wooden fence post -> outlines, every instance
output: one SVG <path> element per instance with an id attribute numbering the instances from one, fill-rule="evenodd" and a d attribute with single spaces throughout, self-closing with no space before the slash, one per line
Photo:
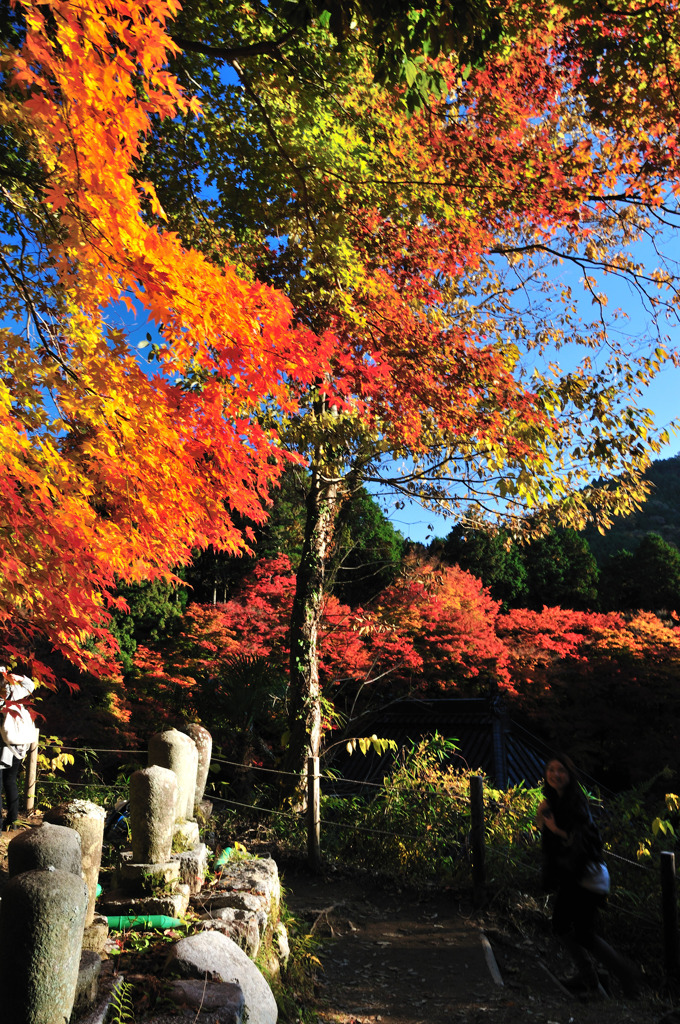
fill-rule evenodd
<path id="1" fill-rule="evenodd" d="M 471 842 L 473 887 L 473 900 L 476 908 L 484 902 L 486 877 L 485 872 L 485 842 L 483 777 L 472 775 L 470 779 Z"/>
<path id="2" fill-rule="evenodd" d="M 678 948 L 677 892 L 675 866 L 675 856 L 673 852 L 663 851 L 660 858 L 661 880 L 662 913 L 666 974 L 669 979 L 677 978 L 679 965 Z"/>
<path id="3" fill-rule="evenodd" d="M 35 795 L 37 780 L 37 764 L 39 741 L 39 733 L 34 742 L 29 749 L 26 759 L 26 768 L 24 798 L 24 809 L 27 814 L 33 811 L 35 800 Z"/>
<path id="4" fill-rule="evenodd" d="M 308 832 L 307 841 L 309 866 L 315 871 L 319 871 L 321 864 L 320 841 L 320 790 L 319 757 L 309 757 L 307 762 L 308 784 Z"/>

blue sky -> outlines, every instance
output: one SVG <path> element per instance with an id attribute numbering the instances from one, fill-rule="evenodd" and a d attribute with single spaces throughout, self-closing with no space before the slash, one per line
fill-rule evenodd
<path id="1" fill-rule="evenodd" d="M 638 295 L 625 282 L 606 274 L 600 281 L 601 288 L 609 297 L 608 315 L 619 309 L 626 311 L 626 318 L 612 324 L 612 333 L 626 340 L 632 349 L 639 347 L 644 351 L 653 350 L 656 344 L 654 326 Z M 669 362 L 649 385 L 642 397 L 637 399 L 637 405 L 651 410 L 657 427 L 669 427 L 674 419 L 680 419 L 680 369 Z M 391 522 L 406 537 L 417 542 L 428 543 L 435 537 L 445 537 L 456 522 L 456 518 L 436 514 L 413 502 L 403 509 L 387 511 Z M 661 329 L 666 333 L 665 341 L 668 348 L 680 350 L 680 324 L 674 324 L 678 313 L 672 312 L 667 320 L 660 316 Z M 576 345 L 570 355 L 567 347 L 552 357 L 565 368 L 570 369 L 587 354 Z M 680 454 L 680 433 L 670 432 L 670 441 L 654 458 L 665 459 Z M 646 245 L 637 245 L 635 254 L 639 258 L 647 257 L 649 267 L 675 262 L 671 259 L 662 260 L 658 253 L 652 254 Z M 576 295 L 578 285 L 578 272 L 571 275 L 563 265 L 557 272 L 561 281 L 570 279 Z M 579 305 L 579 311 L 585 320 L 589 318 L 588 301 L 581 299 Z M 676 239 L 670 235 L 665 241 L 668 250 L 672 253 Z M 679 268 L 674 265 L 670 268 L 677 276 Z"/>
<path id="2" fill-rule="evenodd" d="M 391 523 L 406 537 L 417 542 L 428 543 L 435 537 L 445 537 L 457 520 L 429 512 L 413 502 L 404 509 L 393 512 L 390 516 Z M 654 412 L 657 425 L 666 425 L 680 415 L 680 369 L 669 365 L 658 376 L 648 389 L 643 404 Z M 669 458 L 680 453 L 680 434 L 671 434 L 670 443 L 654 458 L 659 459 Z M 680 347 L 680 331 L 676 341 Z"/>
<path id="3" fill-rule="evenodd" d="M 435 536 L 444 537 L 456 522 L 455 516 L 451 518 L 436 514 L 413 502 L 402 509 L 385 509 L 393 525 L 407 538 L 422 543 L 429 543 Z M 644 398 L 640 403 L 653 411 L 658 426 L 666 426 L 676 417 L 680 416 L 680 369 L 668 364 L 648 388 Z M 144 345 L 147 331 L 154 332 L 143 315 L 136 318 L 120 304 L 117 310 L 110 310 L 108 319 L 111 324 L 125 329 L 132 346 Z M 656 458 L 669 458 L 680 453 L 680 434 L 671 434 L 670 441 Z M 680 327 L 669 339 L 680 347 Z M 144 347 L 138 350 L 139 361 L 146 362 Z M 155 372 L 158 364 L 148 364 L 149 372 Z M 645 333 L 641 328 L 640 335 Z"/>
<path id="4" fill-rule="evenodd" d="M 649 315 L 636 292 L 623 280 L 610 274 L 601 277 L 597 287 L 609 296 L 607 319 L 618 309 L 625 310 L 626 318 L 610 324 L 614 335 L 634 349 L 639 346 L 645 351 L 654 348 L 655 331 Z M 411 540 L 427 543 L 436 536 L 445 537 L 457 519 L 436 514 L 413 502 L 400 509 L 382 505 L 393 525 Z M 657 427 L 668 426 L 674 418 L 680 417 L 680 369 L 669 363 L 651 383 L 643 397 L 636 403 L 652 410 Z M 147 331 L 156 335 L 142 310 L 136 318 L 121 303 L 111 310 L 107 318 L 111 324 L 125 329 L 132 347 L 138 347 L 138 357 L 142 363 L 146 362 L 145 342 Z M 676 240 L 673 232 L 668 232 L 662 240 L 667 257 L 644 242 L 634 245 L 634 255 L 650 267 L 666 263 L 673 274 L 680 276 L 680 266 L 676 265 L 672 255 Z M 567 263 L 550 272 L 551 279 L 571 286 L 575 297 L 581 290 L 580 278 L 582 271 Z M 571 345 L 551 356 L 565 368 L 572 369 L 586 354 L 579 346 Z M 674 323 L 679 315 L 673 310 L 670 319 L 659 318 L 666 335 L 666 346 L 680 348 L 680 322 Z M 661 460 L 680 453 L 680 434 L 671 434 L 670 441 L 656 457 Z M 590 295 L 585 298 L 576 298 L 579 315 L 585 324 L 593 316 Z M 158 366 L 152 363 L 147 367 L 150 372 L 157 372 Z"/>

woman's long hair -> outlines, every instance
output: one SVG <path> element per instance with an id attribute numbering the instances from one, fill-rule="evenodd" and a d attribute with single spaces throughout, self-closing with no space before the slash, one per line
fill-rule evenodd
<path id="1" fill-rule="evenodd" d="M 587 800 L 579 782 L 578 772 L 571 758 L 564 754 L 556 754 L 547 759 L 544 771 L 544 780 L 543 793 L 554 812 L 559 808 L 562 813 L 568 814 L 578 808 L 582 809 L 587 808 Z M 545 777 L 548 765 L 555 761 L 559 762 L 566 770 L 569 776 L 569 781 L 564 791 L 561 795 L 552 787 L 548 783 Z"/>

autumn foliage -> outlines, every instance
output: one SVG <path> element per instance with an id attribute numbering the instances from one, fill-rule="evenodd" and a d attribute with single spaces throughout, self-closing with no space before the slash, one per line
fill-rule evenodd
<path id="1" fill-rule="evenodd" d="M 340 507 L 361 480 L 382 483 L 390 496 L 513 518 L 513 530 L 541 533 L 555 520 L 577 528 L 632 511 L 646 494 L 641 472 L 666 437 L 639 402 L 644 386 L 671 355 L 660 328 L 648 347 L 632 344 L 606 308 L 609 285 L 625 280 L 646 308 L 676 317 L 667 267 L 642 266 L 632 247 L 649 232 L 659 237 L 679 177 L 673 111 L 680 59 L 674 37 L 676 2 L 655 5 L 652 33 L 647 8 L 637 4 L 601 15 L 581 3 L 493 3 L 493 19 L 499 31 L 486 39 L 482 55 L 469 63 L 459 50 L 426 51 L 406 65 L 406 87 L 382 88 L 371 18 L 356 4 L 342 47 L 319 21 L 283 32 L 291 7 L 276 0 L 265 7 L 217 5 L 179 14 L 176 31 L 185 52 L 175 66 L 205 97 L 206 121 L 158 126 L 146 165 L 174 225 L 210 253 L 228 252 L 262 280 L 285 285 L 301 322 L 335 334 L 331 379 L 344 404 L 327 399 L 323 378 L 300 393 L 300 414 L 277 417 L 283 438 L 309 461 L 307 520 L 292 617 L 291 662 L 291 773 L 318 749 L 320 660 L 324 572 Z M 441 84 L 417 109 L 408 109 L 408 88 L 420 73 Z M 616 81 L 620 66 L 639 67 L 645 88 L 635 94 L 627 72 Z M 173 157 L 180 139 L 195 164 L 188 171 Z M 208 168 L 214 190 L 206 196 L 196 167 Z M 462 17 L 460 5 L 451 3 L 438 21 Z M 283 30 L 273 41 L 269 13 Z M 561 347 L 568 346 L 567 367 L 558 366 Z M 596 488 L 592 481 L 615 478 L 615 485 Z"/>
<path id="2" fill-rule="evenodd" d="M 401 581 L 383 592 L 376 610 L 378 619 L 411 640 L 422 659 L 422 669 L 409 678 L 409 688 L 423 695 L 446 695 L 487 693 L 490 678 L 509 684 L 507 649 L 497 635 L 500 604 L 493 600 L 480 581 L 457 566 L 439 567 L 427 564 L 420 568 L 412 566 Z"/>
<path id="3" fill-rule="evenodd" d="M 351 611 L 323 596 L 323 566 L 345 490 L 396 461 L 411 466 L 400 492 L 450 506 L 499 497 L 524 528 L 546 530 L 548 512 L 576 526 L 632 509 L 644 494 L 641 472 L 664 438 L 637 403 L 641 390 L 670 356 L 665 344 L 633 352 L 605 322 L 603 278 L 625 278 L 653 311 L 675 312 L 665 293 L 676 285 L 668 270 L 638 265 L 629 245 L 664 229 L 680 178 L 674 92 L 680 57 L 671 32 L 678 13 L 673 1 L 598 15 L 581 3 L 497 3 L 498 32 L 473 67 L 454 52 L 420 56 L 441 87 L 426 106 L 407 112 L 402 88 L 382 85 L 363 17 L 344 47 L 318 21 L 268 47 L 258 37 L 273 9 L 285 19 L 286 4 L 180 6 L 175 0 L 15 2 L 15 31 L 3 47 L 1 120 L 11 154 L 3 212 L 0 354 L 0 621 L 9 656 L 30 654 L 44 640 L 80 667 L 110 672 L 116 651 L 107 622 L 118 582 L 171 579 L 197 548 L 241 551 L 251 538 L 236 522 L 259 522 L 285 460 L 309 460 L 311 480 L 324 482 L 313 499 L 296 589 L 284 568 L 218 612 L 198 612 L 177 667 L 198 672 L 204 644 L 283 662 L 287 649 L 299 708 L 315 706 L 317 685 L 374 693 L 389 677 L 405 687 L 422 660 L 433 688 L 496 676 L 501 686 L 516 686 L 494 603 L 473 581 L 451 573 L 411 581 L 372 611 Z M 239 85 L 226 87 L 199 34 L 243 41 L 244 64 L 228 56 Z M 113 322 L 125 305 L 147 319 L 154 336 L 153 366 Z M 547 271 L 555 264 L 575 266 L 594 315 L 586 319 L 569 286 Z M 569 341 L 586 347 L 576 370 L 558 371 L 549 354 Z M 618 486 L 593 493 L 589 482 L 623 470 Z M 291 607 L 310 635 L 286 634 Z M 185 53 L 171 35 L 179 24 L 186 30 Z M 203 108 L 179 78 L 203 94 Z M 197 191 L 183 192 L 184 171 Z"/>
<path id="4" fill-rule="evenodd" d="M 288 556 L 283 555 L 259 561 L 230 601 L 215 605 L 191 604 L 186 611 L 180 635 L 155 649 L 141 646 L 135 657 L 137 673 L 148 679 L 155 679 L 161 687 L 179 686 L 188 692 L 219 676 L 224 661 L 236 657 L 265 660 L 270 678 L 286 678 L 289 670 L 289 646 L 290 618 L 295 579 Z M 410 636 L 363 609 L 351 609 L 330 595 L 325 602 L 320 637 L 320 669 L 329 705 L 336 704 L 339 712 L 343 699 L 351 700 L 361 686 L 385 681 L 421 669 L 422 661 Z M 336 727 L 332 716 L 326 720 L 326 728 Z M 190 703 L 191 695 L 182 698 Z"/>
<path id="5" fill-rule="evenodd" d="M 22 148 L 37 185 L 16 182 L 10 199 L 10 243 L 4 255 L 2 305 L 5 326 L 0 331 L 0 498 L 2 505 L 0 560 L 0 624 L 8 629 L 8 654 L 25 655 L 42 635 L 78 665 L 111 670 L 114 645 L 106 624 L 116 582 L 173 576 L 174 567 L 189 560 L 193 548 L 212 545 L 235 553 L 246 542 L 232 520 L 235 511 L 257 522 L 282 463 L 275 436 L 251 415 L 266 397 L 290 409 L 289 382 L 318 374 L 323 348 L 308 330 L 293 327 L 291 305 L 280 292 L 238 276 L 229 265 L 217 266 L 182 244 L 176 234 L 148 223 L 147 211 L 163 216 L 152 185 L 138 177 L 137 167 L 152 118 L 199 110 L 166 70 L 168 54 L 176 49 L 166 32 L 166 22 L 178 9 L 173 2 L 107 4 L 94 0 L 78 4 L 54 2 L 16 4 L 26 28 L 20 47 L 5 51 L 2 121 Z M 153 375 L 120 331 L 107 326 L 106 309 L 119 300 L 147 316 L 159 333 L 159 368 Z M 10 324 L 27 313 L 31 327 L 21 335 Z"/>
<path id="6" fill-rule="evenodd" d="M 267 50 L 259 8 L 204 12 L 194 24 L 188 11 L 181 25 L 187 50 L 177 67 L 190 72 L 208 100 L 205 126 L 184 122 L 193 159 L 210 170 L 217 195 L 201 196 L 195 182 L 189 207 L 168 151 L 177 129 L 159 128 L 148 165 L 177 228 L 216 252 L 224 247 L 263 280 L 285 282 L 301 320 L 330 328 L 338 337 L 332 360 L 334 385 L 350 408 L 338 427 L 314 407 L 317 390 L 305 395 L 308 422 L 291 430 L 289 442 L 319 462 L 318 436 L 332 438 L 335 470 L 357 465 L 370 476 L 399 475 L 380 456 L 408 452 L 420 472 L 404 473 L 403 492 L 454 506 L 500 493 L 513 512 L 545 505 L 579 527 L 589 515 L 606 522 L 613 508 L 629 509 L 640 465 L 634 437 L 642 430 L 653 447 L 646 410 L 634 407 L 641 385 L 670 354 L 663 345 L 653 354 L 630 351 L 606 321 L 607 286 L 618 277 L 644 289 L 651 309 L 666 306 L 667 269 L 641 266 L 630 246 L 647 231 L 656 232 L 656 216 L 677 184 L 676 138 L 664 114 L 680 64 L 677 46 L 656 43 L 645 6 L 601 16 L 580 4 L 500 2 L 492 6 L 501 36 L 473 66 L 444 51 L 419 63 L 439 80 L 442 92 L 409 117 L 401 90 L 376 87 L 374 51 L 359 13 L 351 44 L 339 49 L 318 24 L 303 37 L 293 29 L 280 46 Z M 545 354 L 566 343 L 605 349 L 597 373 L 586 349 L 577 370 L 561 370 Z M 632 474 L 590 508 L 584 495 L 594 474 L 604 476 L 625 466 Z M 678 14 L 674 1 L 655 7 L 656 33 L 665 40 Z M 628 61 L 652 87 L 636 91 L 617 69 Z M 221 56 L 239 82 L 225 86 L 214 65 Z M 245 56 L 228 57 L 234 35 L 243 39 Z M 215 228 L 208 238 L 200 226 L 205 217 Z M 571 268 L 579 272 L 580 285 L 571 288 Z M 619 382 L 602 399 L 606 380 Z M 262 190 L 248 188 L 254 176 Z"/>
<path id="7" fill-rule="evenodd" d="M 510 675 L 515 695 L 511 705 L 530 729 L 549 740 L 555 748 L 573 750 L 576 757 L 614 787 L 621 788 L 650 778 L 667 766 L 680 771 L 677 754 L 679 736 L 675 724 L 679 711 L 680 638 L 676 622 L 666 622 L 650 612 L 597 614 L 546 608 L 539 613 L 516 610 L 501 618 L 498 631 L 510 654 Z"/>
<path id="8" fill-rule="evenodd" d="M 540 612 L 517 609 L 504 614 L 479 581 L 456 566 L 445 568 L 413 564 L 403 580 L 384 591 L 375 607 L 350 609 L 329 596 L 323 609 L 319 646 L 324 715 L 322 727 L 326 747 L 344 734 L 355 735 L 355 722 L 367 711 L 375 712 L 399 697 L 486 697 L 499 692 L 513 716 L 545 742 L 572 750 L 582 764 L 613 784 L 626 785 L 651 776 L 666 763 L 680 770 L 676 755 L 677 735 L 671 724 L 679 711 L 677 681 L 680 664 L 680 641 L 675 628 L 647 611 L 628 616 L 545 608 Z M 284 701 L 287 686 L 289 619 L 294 579 L 287 556 L 260 562 L 230 602 L 214 605 L 190 604 L 177 637 L 160 644 L 140 647 L 124 690 L 116 690 L 120 718 L 123 723 L 133 707 L 145 722 L 150 714 L 155 723 L 201 712 L 208 724 L 221 694 L 237 686 L 228 666 L 243 658 L 252 666 L 239 685 L 254 677 L 256 663 L 269 693 Z M 272 710 L 260 720 L 275 755 L 285 726 L 281 703 L 274 723 Z M 226 728 L 215 721 L 217 741 Z"/>

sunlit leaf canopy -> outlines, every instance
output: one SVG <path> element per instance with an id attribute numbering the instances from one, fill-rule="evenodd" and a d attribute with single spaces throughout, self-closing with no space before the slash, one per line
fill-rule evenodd
<path id="1" fill-rule="evenodd" d="M 520 509 L 549 507 L 577 525 L 594 509 L 601 520 L 631 506 L 643 492 L 638 474 L 660 442 L 646 412 L 629 403 L 628 387 L 641 388 L 667 357 L 663 332 L 651 354 L 610 331 L 598 297 L 591 323 L 549 266 L 556 260 L 582 266 L 586 297 L 601 293 L 601 275 L 627 278 L 655 312 L 676 317 L 674 268 L 641 268 L 629 254 L 635 241 L 674 229 L 677 176 L 677 6 L 668 2 L 613 11 L 590 4 L 441 3 L 425 11 L 376 3 L 317 8 L 297 3 L 188 4 L 53 0 L 4 6 L 0 166 L 3 187 L 2 322 L 0 407 L 3 442 L 0 617 L 19 640 L 43 635 L 82 665 L 107 655 L 106 607 L 114 581 L 170 576 L 195 546 L 240 549 L 234 511 L 255 521 L 283 459 L 278 435 L 326 474 L 372 479 L 384 463 L 409 458 L 412 469 L 393 486 L 452 507 L 460 490 L 484 507 L 489 493 Z M 161 373 L 143 374 L 123 334 L 107 330 L 101 310 L 120 298 L 134 299 L 158 325 Z M 587 346 L 585 364 L 567 375 L 535 374 L 525 354 L 551 353 L 566 340 Z M 592 477 L 627 470 L 624 484 L 598 498 L 581 487 Z M 227 85 L 226 65 L 239 84 Z"/>
<path id="2" fill-rule="evenodd" d="M 577 526 L 592 514 L 606 524 L 614 511 L 629 511 L 642 494 L 639 472 L 664 438 L 641 401 L 646 384 L 671 356 L 668 334 L 676 320 L 676 266 L 671 257 L 676 224 L 678 5 L 627 5 L 619 11 L 596 4 L 490 4 L 472 54 L 437 50 L 419 63 L 425 82 L 442 81 L 442 95 L 430 90 L 426 103 L 409 96 L 409 83 L 384 88 L 389 75 L 375 46 L 375 10 L 357 3 L 334 35 L 320 11 L 300 32 L 286 4 L 215 5 L 188 3 L 171 31 L 184 49 L 173 68 L 202 98 L 204 117 L 159 125 L 145 158 L 166 212 L 184 238 L 286 290 L 302 323 L 338 335 L 331 388 L 348 402 L 340 415 L 319 398 L 327 382 L 307 394 L 308 416 L 286 424 L 288 441 L 326 466 L 327 475 L 348 472 L 440 506 L 492 512 L 500 495 L 504 512 L 531 509 L 534 529 L 543 509 Z M 645 314 L 651 337 L 633 337 L 626 316 L 636 308 Z M 625 472 L 619 488 L 594 493 L 590 481 Z M 629 285 L 624 310 L 617 312 L 622 283 Z"/>
<path id="3" fill-rule="evenodd" d="M 152 185 L 135 173 L 151 117 L 199 110 L 167 70 L 167 53 L 173 49 L 164 24 L 177 9 L 174 4 L 105 4 L 94 0 L 76 5 L 58 2 L 17 5 L 3 60 L 3 244 L 1 250 L 0 410 L 2 523 L 0 620 L 8 629 L 10 654 L 42 636 L 80 665 L 101 666 L 112 652 L 105 616 L 116 581 L 174 577 L 174 567 L 189 559 L 193 548 L 210 544 L 236 552 L 246 542 L 233 521 L 234 511 L 256 522 L 282 459 L 276 437 L 252 416 L 265 396 L 291 409 L 289 380 L 315 379 L 323 362 L 323 346 L 306 328 L 293 326 L 290 302 L 279 292 L 211 263 L 172 232 L 149 223 L 143 208 L 162 216 Z M 161 372 L 153 377 L 143 372 L 124 336 L 107 328 L 102 311 L 121 298 L 144 309 L 162 331 Z M 204 374 L 200 393 L 171 382 L 171 377 Z"/>

